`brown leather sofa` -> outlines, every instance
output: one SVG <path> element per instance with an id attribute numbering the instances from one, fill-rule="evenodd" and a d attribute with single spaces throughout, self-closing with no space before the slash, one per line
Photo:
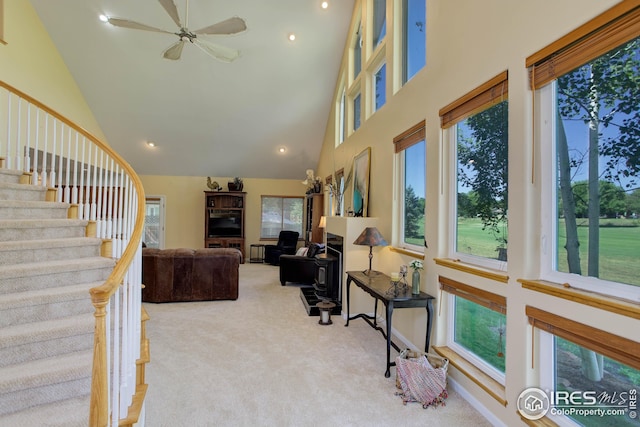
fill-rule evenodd
<path id="1" fill-rule="evenodd" d="M 206 301 L 215 300 L 234 300 L 238 298 L 239 267 L 243 256 L 239 250 L 230 248 L 168 249 L 142 248 L 142 255 L 142 301 L 158 303 L 163 302 Z"/>

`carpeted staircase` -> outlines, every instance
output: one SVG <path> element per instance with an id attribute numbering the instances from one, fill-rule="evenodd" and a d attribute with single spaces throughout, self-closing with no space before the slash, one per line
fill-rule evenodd
<path id="1" fill-rule="evenodd" d="M 85 237 L 88 224 L 86 220 L 68 219 L 70 204 L 45 201 L 47 191 L 44 187 L 20 184 L 21 171 L 0 169 L 0 426 L 88 426 L 93 346 L 94 311 L 88 290 L 103 283 L 115 265 L 115 260 L 100 256 L 102 239 Z"/>

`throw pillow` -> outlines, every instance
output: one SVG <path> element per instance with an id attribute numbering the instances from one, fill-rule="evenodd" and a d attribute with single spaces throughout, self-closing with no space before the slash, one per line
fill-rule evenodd
<path id="1" fill-rule="evenodd" d="M 307 254 L 308 248 L 306 247 L 302 247 L 298 249 L 296 253 L 296 256 L 306 256 Z"/>
<path id="2" fill-rule="evenodd" d="M 311 258 L 315 257 L 318 252 L 319 247 L 318 246 L 317 244 L 313 243 L 311 243 L 308 248 L 307 255 L 307 256 Z"/>

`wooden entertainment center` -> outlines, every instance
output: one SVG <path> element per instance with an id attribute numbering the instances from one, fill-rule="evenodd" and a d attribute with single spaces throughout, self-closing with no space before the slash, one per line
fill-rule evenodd
<path id="1" fill-rule="evenodd" d="M 204 248 L 236 248 L 241 251 L 244 263 L 245 255 L 245 192 L 205 191 L 205 221 Z"/>

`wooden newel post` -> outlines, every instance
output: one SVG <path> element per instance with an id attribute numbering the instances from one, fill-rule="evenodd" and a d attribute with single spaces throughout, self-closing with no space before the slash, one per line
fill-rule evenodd
<path id="1" fill-rule="evenodd" d="M 94 340 L 91 393 L 89 426 L 94 427 L 102 427 L 109 425 L 108 402 L 108 370 L 106 354 L 107 354 L 106 331 L 106 306 L 108 302 L 108 298 L 101 300 L 94 294 L 92 297 L 95 310 L 94 317 L 95 317 Z"/>

